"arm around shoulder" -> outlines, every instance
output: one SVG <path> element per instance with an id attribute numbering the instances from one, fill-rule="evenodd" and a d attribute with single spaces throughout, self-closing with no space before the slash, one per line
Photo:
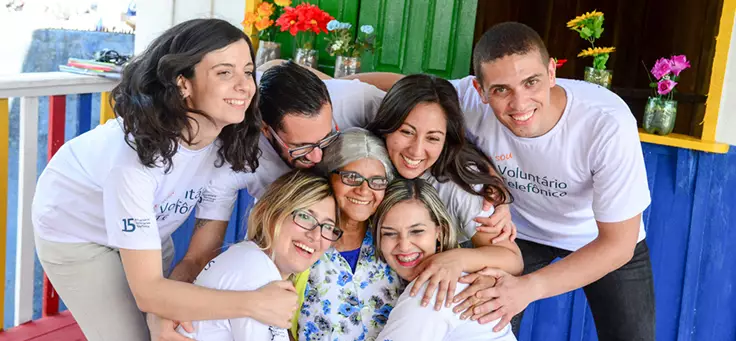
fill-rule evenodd
<path id="1" fill-rule="evenodd" d="M 384 72 L 368 72 L 366 73 L 360 73 L 348 76 L 341 78 L 342 79 L 357 79 L 362 82 L 370 84 L 384 91 L 388 91 L 397 81 L 404 77 L 404 75 L 396 73 Z"/>

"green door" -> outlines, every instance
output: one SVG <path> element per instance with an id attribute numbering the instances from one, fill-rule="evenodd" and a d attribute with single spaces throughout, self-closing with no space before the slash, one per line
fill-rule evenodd
<path id="1" fill-rule="evenodd" d="M 371 56 L 365 56 L 361 66 L 363 72 L 375 70 L 406 74 L 417 73 L 429 73 L 448 78 L 458 78 L 467 75 L 470 68 L 476 12 L 478 0 L 360 0 L 360 10 L 359 17 L 360 25 L 370 24 L 376 27 L 377 37 L 382 47 Z"/>
<path id="2" fill-rule="evenodd" d="M 448 78 L 458 78 L 467 75 L 470 68 L 475 20 L 478 0 L 308 0 L 307 2 L 315 4 L 342 22 L 350 22 L 353 26 L 353 34 L 362 25 L 371 25 L 375 27 L 380 49 L 374 53 L 364 55 L 361 65 L 362 72 L 383 71 L 407 74 L 416 73 L 429 73 Z M 325 33 L 317 36 L 316 47 L 319 52 L 319 69 L 331 76 L 334 72 L 334 59 L 326 52 Z M 293 37 L 286 32 L 281 32 L 276 40 L 282 43 L 281 52 L 283 58 L 292 58 L 294 51 Z M 302 1 L 294 0 L 294 6 Z"/>

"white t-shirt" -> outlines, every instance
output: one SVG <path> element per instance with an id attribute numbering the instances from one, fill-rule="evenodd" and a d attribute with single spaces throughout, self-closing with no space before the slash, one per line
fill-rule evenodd
<path id="1" fill-rule="evenodd" d="M 207 187 L 196 213 L 197 219 L 204 219 L 226 221 L 230 218 L 239 190 L 247 189 L 249 194 L 257 199 L 264 193 L 266 188 L 279 177 L 292 169 L 286 164 L 267 139 L 261 134 L 259 145 L 262 155 L 255 173 L 234 172 L 230 170 L 218 171 L 217 175 Z M 365 127 L 375 116 L 385 93 L 372 85 L 355 80 L 345 80 L 333 79 L 324 81 L 331 98 L 334 119 L 341 130 L 352 127 Z"/>
<path id="2" fill-rule="evenodd" d="M 218 141 L 198 150 L 190 150 L 180 146 L 172 159 L 173 165 L 170 172 L 166 174 L 163 167 L 150 168 L 141 164 L 136 153 L 124 140 L 124 133 L 118 120 L 110 120 L 106 123 L 77 137 L 63 145 L 44 169 L 38 181 L 32 207 L 32 217 L 35 233 L 44 240 L 67 243 L 90 242 L 117 248 L 134 249 L 161 249 L 161 243 L 171 235 L 187 218 L 199 200 L 204 189 L 216 168 Z"/>
<path id="3" fill-rule="evenodd" d="M 524 138 L 516 136 L 496 119 L 490 106 L 483 103 L 472 84 L 472 76 L 452 81 L 458 92 L 461 105 L 465 113 L 468 136 L 494 163 L 516 200 L 511 206 L 512 217 L 518 229 L 520 239 L 574 251 L 587 244 L 597 237 L 598 229 L 596 222 L 617 222 L 632 218 L 646 209 L 651 200 L 636 121 L 626 103 L 613 93 L 599 86 L 581 81 L 557 78 L 557 83 L 567 94 L 567 103 L 560 121 L 545 135 L 534 138 Z M 645 239 L 643 221 L 640 225 L 638 241 Z"/>
<path id="4" fill-rule="evenodd" d="M 399 298 L 389 317 L 388 321 L 376 340 L 381 341 L 412 341 L 416 340 L 429 341 L 462 341 L 481 340 L 516 341 L 509 324 L 501 332 L 494 332 L 493 329 L 500 320 L 493 321 L 489 323 L 483 324 L 468 319 L 460 320 L 461 313 L 454 314 L 451 307 L 442 307 L 440 311 L 434 310 L 433 306 L 422 307 L 421 302 L 428 283 L 425 283 L 419 293 L 412 298 L 409 294 L 415 282 L 411 282 Z M 462 292 L 469 284 L 457 283 L 455 294 Z M 436 293 L 430 301 L 434 302 L 436 298 Z"/>
<path id="5" fill-rule="evenodd" d="M 459 230 L 457 236 L 458 243 L 463 243 L 472 239 L 476 232 L 476 228 L 481 225 L 474 221 L 475 218 L 480 216 L 489 217 L 494 211 L 494 207 L 487 211 L 483 211 L 483 197 L 468 192 L 452 181 L 448 181 L 443 183 L 438 182 L 429 172 L 425 172 L 421 177 L 433 186 L 437 191 L 439 197 L 444 204 L 450 216 Z"/>
<path id="6" fill-rule="evenodd" d="M 195 280 L 193 284 L 213 289 L 237 291 L 249 291 L 256 290 L 273 281 L 283 280 L 280 273 L 273 261 L 253 242 L 247 241 L 233 245 L 227 250 L 209 262 Z M 189 334 L 180 327 L 176 330 L 181 334 L 199 341 L 268 341 L 272 340 L 283 341 L 288 341 L 289 339 L 286 329 L 267 325 L 250 318 L 235 318 L 234 319 L 193 321 L 194 332 Z"/>

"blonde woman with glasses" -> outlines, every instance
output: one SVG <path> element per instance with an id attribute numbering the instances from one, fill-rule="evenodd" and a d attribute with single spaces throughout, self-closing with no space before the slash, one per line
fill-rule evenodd
<path id="1" fill-rule="evenodd" d="M 297 309 L 297 297 L 293 285 L 287 281 L 293 274 L 302 272 L 314 264 L 334 242 L 340 239 L 342 232 L 339 227 L 334 193 L 326 179 L 307 170 L 294 170 L 277 179 L 266 191 L 250 213 L 246 241 L 234 245 L 210 262 L 198 276 L 193 284 L 220 290 L 255 290 L 273 281 L 282 281 L 284 287 L 289 288 L 294 303 L 293 310 Z M 269 326 L 250 318 L 225 319 L 193 322 L 194 332 L 189 333 L 179 327 L 178 332 L 197 341 L 290 340 L 286 330 L 275 326 Z"/>

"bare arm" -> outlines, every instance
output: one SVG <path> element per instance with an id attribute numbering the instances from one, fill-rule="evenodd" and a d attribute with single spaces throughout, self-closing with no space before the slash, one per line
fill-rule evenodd
<path id="1" fill-rule="evenodd" d="M 397 81 L 404 77 L 404 75 L 396 73 L 384 72 L 370 72 L 366 73 L 360 73 L 343 77 L 340 79 L 357 79 L 365 83 L 371 84 L 384 91 L 388 91 Z"/>
<path id="2" fill-rule="evenodd" d="M 257 67 L 257 72 L 262 73 L 266 71 L 274 66 L 279 65 L 286 62 L 286 60 L 280 59 L 274 59 L 263 64 Z M 334 78 L 316 69 L 307 66 L 303 66 L 313 73 L 318 76 L 318 78 L 322 80 L 332 79 Z"/>
<path id="3" fill-rule="evenodd" d="M 632 259 L 637 241 L 641 218 L 641 213 L 625 221 L 611 223 L 597 222 L 599 229 L 599 236 L 588 244 L 559 261 L 533 273 L 526 275 L 536 290 L 537 296 L 535 300 L 554 296 L 583 287 L 601 278 L 607 274 L 619 268 Z"/>
<path id="4" fill-rule="evenodd" d="M 499 235 L 481 232 L 477 232 L 471 239 L 475 248 L 473 249 L 462 249 L 469 251 L 469 254 L 463 258 L 465 262 L 464 272 L 475 272 L 487 267 L 491 267 L 501 269 L 513 275 L 520 275 L 523 271 L 524 265 L 522 256 L 519 248 L 516 243 L 508 239 L 505 239 L 494 244 L 493 241 Z"/>
<path id="5" fill-rule="evenodd" d="M 464 301 L 453 309 L 457 312 L 463 311 L 463 316 L 479 320 L 481 324 L 500 319 L 502 320 L 493 329 L 498 331 L 531 302 L 565 293 L 585 286 L 599 279 L 624 265 L 632 258 L 638 235 L 641 214 L 624 221 L 613 223 L 598 222 L 599 236 L 590 243 L 555 263 L 527 275 L 516 277 L 498 269 L 485 269 L 477 273 L 466 276 L 460 281 L 471 284 L 484 275 L 494 276 L 497 280 L 496 286 L 490 287 L 481 283 L 472 285 L 462 293 L 455 297 L 455 302 Z M 473 296 L 481 301 L 474 303 L 466 299 Z M 464 310 L 472 305 L 471 310 Z"/>
<path id="6" fill-rule="evenodd" d="M 191 283 L 203 269 L 208 262 L 214 258 L 220 253 L 228 223 L 227 221 L 223 221 L 203 219 L 196 219 L 194 231 L 187 251 L 185 255 L 179 263 L 175 266 L 168 279 Z"/>
<path id="7" fill-rule="evenodd" d="M 437 298 L 435 302 L 435 307 L 438 311 L 447 298 L 446 305 L 449 306 L 453 300 L 456 286 L 462 272 L 475 272 L 488 267 L 499 268 L 517 274 L 523 272 L 523 262 L 519 248 L 515 243 L 507 239 L 493 245 L 492 240 L 499 235 L 481 232 L 476 232 L 471 239 L 475 247 L 471 249 L 461 248 L 446 251 L 432 256 L 423 262 L 415 271 L 419 274 L 410 293 L 414 297 L 419 291 L 425 281 L 429 282 L 422 301 L 423 305 L 428 305 L 436 287 L 438 287 Z"/>
<path id="8" fill-rule="evenodd" d="M 140 250 L 120 249 L 121 258 L 128 282 L 140 311 L 154 314 L 172 320 L 181 321 L 226 319 L 231 318 L 250 317 L 262 322 L 287 327 L 296 307 L 296 295 L 292 285 L 279 282 L 273 283 L 254 291 L 235 291 L 215 290 L 164 278 L 161 271 L 162 265 L 160 250 Z"/>

